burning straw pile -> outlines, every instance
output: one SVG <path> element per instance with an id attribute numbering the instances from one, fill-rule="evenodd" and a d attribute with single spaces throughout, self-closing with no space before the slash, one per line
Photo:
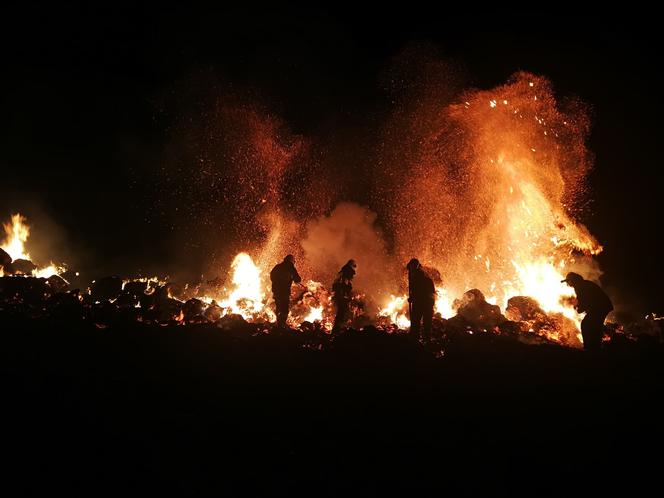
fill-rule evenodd
<path id="1" fill-rule="evenodd" d="M 508 335 L 580 348 L 579 326 L 582 316 L 574 309 L 574 290 L 561 282 L 565 273 L 576 270 L 595 279 L 600 273 L 593 258 L 603 247 L 573 215 L 581 204 L 585 178 L 592 161 L 585 144 L 590 126 L 584 106 L 574 99 L 558 102 L 548 79 L 520 72 L 506 84 L 490 90 L 461 91 L 443 97 L 436 85 L 412 85 L 395 96 L 395 110 L 383 128 L 383 140 L 369 184 L 373 200 L 367 208 L 333 198 L 331 184 L 307 154 L 311 147 L 305 138 L 291 135 L 279 121 L 254 108 L 246 112 L 227 103 L 210 110 L 210 121 L 227 125 L 221 132 L 207 126 L 192 155 L 208 158 L 198 172 L 196 197 L 209 198 L 206 185 L 227 185 L 220 199 L 236 245 L 253 250 L 236 254 L 228 276 L 184 284 L 154 277 L 108 277 L 81 284 L 78 275 L 56 264 L 35 265 L 24 248 L 30 232 L 24 216 L 16 214 L 6 226 L 0 257 L 0 308 L 3 314 L 33 317 L 54 316 L 85 320 L 105 328 L 121 318 L 157 325 L 211 323 L 226 327 L 268 332 L 276 318 L 268 279 L 269 269 L 287 253 L 294 253 L 309 281 L 292 289 L 289 325 L 294 329 L 329 333 L 334 313 L 328 285 L 342 262 L 352 258 L 359 262 L 351 327 L 371 326 L 395 334 L 409 328 L 403 263 L 415 255 L 424 262 L 437 287 L 435 327 L 438 338 L 451 331 Z M 215 169 L 213 157 L 235 157 L 231 166 Z M 659 333 L 659 321 L 651 316 L 649 329 Z M 214 153 L 201 148 L 213 143 Z"/>
<path id="2" fill-rule="evenodd" d="M 54 320 L 58 323 L 87 323 L 101 329 L 121 327 L 126 324 L 140 322 L 147 326 L 192 326 L 205 324 L 248 335 L 267 334 L 274 332 L 275 313 L 263 272 L 247 253 L 239 253 L 234 260 L 227 281 L 218 278 L 193 284 L 179 284 L 155 277 L 127 279 L 111 276 L 92 281 L 85 289 L 72 289 L 66 278 L 79 279 L 78 273 L 68 271 L 43 277 L 34 263 L 23 259 L 14 260 L 3 250 L 3 270 L 7 273 L 0 278 L 0 317 Z M 510 298 L 504 314 L 498 305 L 489 303 L 480 289 L 471 289 L 450 304 L 453 314 L 444 318 L 439 307 L 436 314 L 431 345 L 434 349 L 461 335 L 485 334 L 511 337 L 518 341 L 534 344 L 552 343 L 575 347 L 580 347 L 578 328 L 561 314 L 546 313 L 532 297 L 518 296 Z M 308 337 L 306 344 L 319 349 L 332 340 L 331 329 L 334 312 L 329 291 L 320 283 L 309 281 L 292 289 L 289 326 Z M 406 298 L 392 298 L 391 305 L 372 316 L 366 312 L 365 297 L 358 293 L 352 306 L 353 314 L 349 327 L 391 334 L 404 334 L 409 325 L 405 310 Z M 658 318 L 653 316 L 625 331 L 616 325 L 607 326 L 607 337 L 635 337 L 638 332 L 659 338 L 662 333 Z M 25 227 L 25 218 L 14 216 Z M 3 246 L 11 249 L 11 243 Z"/>

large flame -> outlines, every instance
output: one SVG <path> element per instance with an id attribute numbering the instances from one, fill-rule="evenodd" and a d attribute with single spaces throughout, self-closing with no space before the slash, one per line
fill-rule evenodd
<path id="1" fill-rule="evenodd" d="M 0 247 L 11 256 L 12 260 L 22 259 L 26 260 L 30 260 L 30 256 L 25 249 L 25 244 L 30 234 L 30 227 L 26 224 L 27 219 L 20 214 L 12 214 L 10 223 L 3 223 L 6 238 L 4 243 Z"/>
<path id="2" fill-rule="evenodd" d="M 440 271 L 444 281 L 444 293 L 439 292 L 437 310 L 453 314 L 450 297 L 459 297 L 467 290 L 477 288 L 504 311 L 510 296 L 528 296 L 534 298 L 546 313 L 563 315 L 578 329 L 581 317 L 572 306 L 573 289 L 560 282 L 571 269 L 587 274 L 596 270 L 591 258 L 603 249 L 586 228 L 573 217 L 575 203 L 583 189 L 583 180 L 592 163 L 586 144 L 589 122 L 583 105 L 576 101 L 557 102 L 548 79 L 526 73 L 518 73 L 506 84 L 490 90 L 470 90 L 446 105 L 427 85 L 415 100 L 418 104 L 409 108 L 405 105 L 395 116 L 389 134 L 401 137 L 388 161 L 396 165 L 382 176 L 383 189 L 390 189 L 396 194 L 384 213 L 394 227 L 395 245 L 400 260 L 406 260 L 414 255 Z M 381 313 L 405 322 L 398 314 L 404 313 L 403 296 L 386 299 Z"/>
<path id="3" fill-rule="evenodd" d="M 245 319 L 254 318 L 264 310 L 265 304 L 265 294 L 263 287 L 261 276 L 261 271 L 254 263 L 250 255 L 246 253 L 242 252 L 235 256 L 231 266 L 233 273 L 231 281 L 233 288 L 228 296 L 219 303 L 221 307 L 226 309 L 235 314 L 242 315 Z"/>

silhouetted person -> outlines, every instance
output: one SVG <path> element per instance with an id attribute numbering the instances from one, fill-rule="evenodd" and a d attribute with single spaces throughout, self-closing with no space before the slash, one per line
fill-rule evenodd
<path id="1" fill-rule="evenodd" d="M 409 285 L 410 320 L 411 322 L 410 333 L 416 338 L 420 338 L 420 329 L 424 339 L 429 339 L 431 332 L 432 322 L 436 293 L 433 281 L 427 274 L 418 260 L 413 257 L 407 265 Z"/>
<path id="2" fill-rule="evenodd" d="M 296 269 L 294 263 L 294 256 L 290 254 L 285 257 L 283 261 L 274 266 L 270 273 L 273 296 L 275 301 L 277 318 L 277 326 L 281 327 L 285 327 L 289 312 L 291 286 L 292 282 L 301 283 L 301 278 Z"/>
<path id="3" fill-rule="evenodd" d="M 577 304 L 576 308 L 578 312 L 587 312 L 581 323 L 581 330 L 585 349 L 589 351 L 595 351 L 600 348 L 603 335 L 603 331 L 604 321 L 608 313 L 613 310 L 613 306 L 609 298 L 603 290 L 596 284 L 590 281 L 586 280 L 580 275 L 571 271 L 562 282 L 565 282 L 575 289 Z"/>
<path id="4" fill-rule="evenodd" d="M 346 324 L 349 318 L 350 312 L 350 304 L 352 297 L 352 280 L 356 273 L 356 265 L 355 261 L 351 259 L 342 267 L 332 287 L 333 293 L 333 301 L 336 307 L 336 314 L 332 332 L 338 332 L 342 326 Z"/>

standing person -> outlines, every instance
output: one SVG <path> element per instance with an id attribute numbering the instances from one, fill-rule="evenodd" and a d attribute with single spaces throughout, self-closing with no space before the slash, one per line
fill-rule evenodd
<path id="1" fill-rule="evenodd" d="M 588 351 L 596 351 L 600 349 L 603 333 L 604 321 L 609 312 L 613 310 L 613 305 L 610 299 L 602 289 L 595 283 L 585 279 L 580 275 L 573 272 L 567 274 L 565 279 L 561 281 L 574 288 L 576 294 L 577 302 L 576 308 L 579 313 L 587 312 L 581 323 L 581 330 L 583 339 L 584 349 Z"/>
<path id="2" fill-rule="evenodd" d="M 283 261 L 274 266 L 270 273 L 273 295 L 275 302 L 277 319 L 276 323 L 278 327 L 285 327 L 289 312 L 291 286 L 292 282 L 301 283 L 301 278 L 296 269 L 294 263 L 294 256 L 290 254 L 285 257 Z"/>
<path id="3" fill-rule="evenodd" d="M 411 323 L 410 332 L 415 338 L 419 339 L 420 335 L 420 330 L 422 330 L 422 338 L 426 339 L 430 338 L 436 293 L 433 281 L 426 273 L 417 259 L 412 258 L 407 265 L 409 288 L 410 317 Z"/>
<path id="4" fill-rule="evenodd" d="M 336 333 L 347 323 L 350 313 L 350 304 L 352 297 L 352 280 L 356 273 L 356 263 L 352 258 L 342 267 L 332 287 L 333 293 L 333 301 L 336 307 L 336 315 L 332 331 Z"/>

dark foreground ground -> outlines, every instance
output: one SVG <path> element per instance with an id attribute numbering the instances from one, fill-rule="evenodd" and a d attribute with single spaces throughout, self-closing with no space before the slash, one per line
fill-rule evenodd
<path id="1" fill-rule="evenodd" d="M 660 406 L 663 367 L 661 349 L 655 344 L 625 343 L 608 347 L 596 358 L 577 351 L 547 345 L 531 346 L 490 334 L 457 336 L 446 343 L 440 359 L 402 335 L 347 332 L 322 350 L 304 346 L 303 333 L 252 336 L 209 326 L 149 327 L 136 324 L 100 330 L 83 324 L 67 325 L 44 321 L 5 321 L 1 326 L 3 488 L 13 490 L 8 496 L 126 495 L 141 492 L 150 497 L 166 493 L 190 496 L 445 496 L 542 496 L 614 494 L 660 495 L 664 428 Z"/>

